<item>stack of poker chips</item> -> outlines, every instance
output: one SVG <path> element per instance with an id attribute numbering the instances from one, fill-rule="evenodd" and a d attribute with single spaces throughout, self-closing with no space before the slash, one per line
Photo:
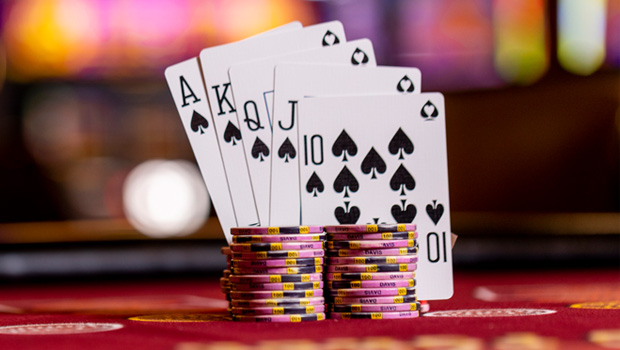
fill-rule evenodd
<path id="1" fill-rule="evenodd" d="M 418 258 L 415 225 L 397 224 L 399 225 L 352 225 L 324 226 L 327 233 L 326 251 L 327 263 L 325 276 L 326 282 L 325 289 L 329 318 L 336 319 L 397 319 L 414 318 L 419 316 L 420 304 L 417 300 L 415 274 Z"/>
<path id="2" fill-rule="evenodd" d="M 323 283 L 324 247 L 325 235 L 322 226 L 298 226 L 294 227 L 255 227 L 231 229 L 233 243 L 221 251 L 227 255 L 229 269 L 224 271 L 224 276 L 221 280 L 222 289 L 227 295 L 232 316 L 235 321 L 266 322 L 288 322 L 319 321 L 325 319 L 325 300 L 323 296 Z"/>

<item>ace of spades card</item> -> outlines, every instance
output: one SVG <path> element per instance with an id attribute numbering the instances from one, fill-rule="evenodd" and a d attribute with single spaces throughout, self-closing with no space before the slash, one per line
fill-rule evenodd
<path id="1" fill-rule="evenodd" d="M 298 119 L 301 208 L 302 224 L 350 224 L 413 223 L 417 225 L 419 250 L 419 259 L 416 278 L 419 282 L 417 294 L 420 300 L 448 299 L 452 294 L 452 267 L 450 243 L 450 222 L 444 100 L 440 92 L 402 95 L 378 95 L 305 98 L 299 102 Z"/>

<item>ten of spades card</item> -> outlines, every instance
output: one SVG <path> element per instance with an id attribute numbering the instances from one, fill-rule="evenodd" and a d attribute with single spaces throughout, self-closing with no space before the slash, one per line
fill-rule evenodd
<path id="1" fill-rule="evenodd" d="M 232 92 L 234 88 L 229 80 L 228 73 L 230 66 L 236 63 L 308 49 L 314 47 L 329 46 L 346 41 L 342 24 L 338 21 L 332 21 L 299 29 L 258 36 L 237 42 L 209 48 L 202 50 L 199 57 L 202 70 L 202 74 L 210 107 L 210 117 L 214 127 L 225 171 L 228 181 L 228 185 L 237 220 L 238 226 L 259 225 L 260 223 L 243 148 L 242 134 L 239 128 Z"/>
<path id="2" fill-rule="evenodd" d="M 363 94 L 418 94 L 421 90 L 421 74 L 418 68 L 380 66 L 357 69 L 353 66 L 344 66 L 321 64 L 286 63 L 277 65 L 275 72 L 275 87 L 273 111 L 274 115 L 272 142 L 273 155 L 271 160 L 270 209 L 270 222 L 279 225 L 297 225 L 301 223 L 300 212 L 300 185 L 297 140 L 297 126 L 296 122 L 297 104 L 304 96 L 317 96 Z M 372 128 L 366 132 L 375 132 Z M 328 124 L 321 127 L 329 127 Z"/>
<path id="3" fill-rule="evenodd" d="M 270 223 L 269 218 L 269 207 L 271 158 L 273 154 L 271 147 L 272 126 L 271 119 L 274 85 L 274 68 L 276 64 L 283 62 L 318 62 L 358 66 L 376 66 L 372 43 L 367 38 L 331 46 L 324 47 L 238 64 L 230 67 L 229 72 L 230 81 L 233 86 L 234 103 L 237 108 L 238 125 L 243 137 L 243 144 L 259 216 L 259 220 L 262 225 L 280 225 L 277 221 Z"/>
<path id="4" fill-rule="evenodd" d="M 450 243 L 450 220 L 444 100 L 440 93 L 306 98 L 298 102 L 298 131 L 302 224 L 341 224 L 416 223 L 418 232 L 419 260 L 416 278 L 419 282 L 417 293 L 420 300 L 448 299 L 452 294 L 452 267 Z"/>

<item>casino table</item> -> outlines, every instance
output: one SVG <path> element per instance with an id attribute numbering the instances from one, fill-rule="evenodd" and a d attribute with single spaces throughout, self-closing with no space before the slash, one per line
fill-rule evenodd
<path id="1" fill-rule="evenodd" d="M 430 311 L 417 319 L 401 320 L 331 320 L 296 323 L 250 323 L 230 321 L 226 313 L 226 302 L 216 275 L 201 278 L 164 278 L 157 280 L 67 282 L 11 285 L 0 288 L 0 349 L 31 349 L 43 347 L 47 349 L 175 349 L 179 350 L 214 349 L 444 349 L 620 349 L 620 269 L 549 270 L 454 271 L 455 294 L 450 300 L 430 301 Z"/>

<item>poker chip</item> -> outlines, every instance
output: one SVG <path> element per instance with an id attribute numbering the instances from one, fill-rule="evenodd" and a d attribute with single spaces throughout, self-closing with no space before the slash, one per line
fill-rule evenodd
<path id="1" fill-rule="evenodd" d="M 226 255 L 229 273 L 220 279 L 222 291 L 226 293 L 229 301 L 229 311 L 234 321 L 271 322 L 298 322 L 325 319 L 325 307 L 323 274 L 324 256 L 324 241 L 326 236 L 321 226 L 298 226 L 294 227 L 253 227 L 232 229 L 233 243 L 226 249 L 222 249 L 222 253 Z"/>
<path id="2" fill-rule="evenodd" d="M 326 273 L 324 278 L 328 281 L 338 281 L 347 280 L 351 281 L 360 280 L 388 280 L 415 279 L 415 272 L 378 272 L 376 273 Z"/>
<path id="3" fill-rule="evenodd" d="M 359 257 L 331 257 L 327 258 L 328 264 L 335 265 L 362 264 L 384 264 L 417 263 L 418 259 L 417 255 L 408 255 L 404 256 L 385 256 L 367 257 L 363 256 Z"/>
<path id="4" fill-rule="evenodd" d="M 418 259 L 417 235 L 414 225 L 396 224 L 392 225 L 351 225 L 329 226 L 327 234 L 317 228 L 322 226 L 296 227 L 254 227 L 233 229 L 233 243 L 221 251 L 227 258 L 228 267 L 220 280 L 220 284 L 229 301 L 229 311 L 233 320 L 251 322 L 297 322 L 323 320 L 327 316 L 337 319 L 389 319 L 418 317 L 424 304 L 417 301 L 415 275 Z"/>
<path id="5" fill-rule="evenodd" d="M 413 303 L 417 301 L 416 293 L 403 296 L 393 296 L 371 297 L 334 297 L 327 300 L 329 304 L 340 305 L 367 304 L 392 304 Z"/>
<path id="6" fill-rule="evenodd" d="M 274 267 L 297 266 L 301 266 L 322 265 L 324 262 L 323 258 L 319 257 L 313 258 L 301 258 L 279 259 L 262 259 L 258 260 L 246 259 L 236 259 L 232 260 L 232 267 Z"/>
<path id="7" fill-rule="evenodd" d="M 234 275 L 229 278 L 228 281 L 234 283 L 270 283 L 293 282 L 301 282 L 320 281 L 323 279 L 323 275 L 320 273 L 314 273 L 312 274 L 281 275 Z"/>
<path id="8" fill-rule="evenodd" d="M 393 232 L 416 231 L 416 224 L 376 224 L 374 225 L 345 225 L 325 226 L 324 228 L 326 233 L 361 233 L 366 232 L 370 233 L 383 232 Z"/>
<path id="9" fill-rule="evenodd" d="M 318 313 L 314 314 L 306 314 L 284 315 L 269 315 L 247 316 L 239 316 L 237 315 L 233 316 L 233 320 L 237 321 L 248 322 L 289 322 L 293 323 L 297 322 L 314 321 L 321 321 L 325 320 L 325 313 Z"/>
<path id="10" fill-rule="evenodd" d="M 326 303 L 324 297 L 312 297 L 310 298 L 295 298 L 273 299 L 240 300 L 242 299 L 232 300 L 230 306 L 235 307 L 247 308 L 262 307 L 289 306 L 296 305 L 300 306 L 315 305 L 321 305 Z"/>
<path id="11" fill-rule="evenodd" d="M 325 239 L 325 234 L 312 234 L 304 235 L 296 234 L 290 235 L 270 235 L 269 236 L 261 235 L 242 236 L 238 235 L 232 237 L 233 243 L 261 243 L 284 242 L 296 242 L 319 241 Z"/>
<path id="12" fill-rule="evenodd" d="M 289 306 L 267 307 L 244 308 L 234 307 L 231 310 L 232 315 L 276 315 L 299 314 L 306 314 L 325 313 L 325 305 L 309 305 L 307 306 Z"/>
<path id="13" fill-rule="evenodd" d="M 294 250 L 319 249 L 324 249 L 323 241 L 318 242 L 292 242 L 280 243 L 282 242 L 274 243 L 234 243 L 229 246 L 233 252 L 252 252 L 271 251 Z"/>
<path id="14" fill-rule="evenodd" d="M 295 250 L 269 251 L 247 252 L 233 252 L 232 259 L 258 259 L 281 258 L 302 258 L 321 257 L 325 255 L 325 251 L 321 248 L 322 249 Z"/>
<path id="15" fill-rule="evenodd" d="M 349 249 L 327 250 L 325 251 L 325 255 L 329 257 L 339 257 L 362 256 L 387 256 L 406 255 L 417 254 L 418 250 L 417 246 L 412 248 L 401 248 L 379 249 Z"/>
<path id="16" fill-rule="evenodd" d="M 320 233 L 324 232 L 323 226 L 287 226 L 283 227 L 249 227 L 231 228 L 231 235 L 266 235 L 289 234 L 297 234 Z"/>
<path id="17" fill-rule="evenodd" d="M 289 291 L 231 291 L 230 295 L 232 299 L 268 299 L 291 298 L 302 298 L 319 297 L 324 295 L 323 289 L 309 289 L 311 290 Z"/>
<path id="18" fill-rule="evenodd" d="M 418 235 L 416 231 L 410 231 L 408 232 L 391 232 L 369 233 L 345 233 L 327 234 L 326 237 L 329 241 L 354 240 L 382 240 L 405 239 L 417 239 Z"/>
<path id="19" fill-rule="evenodd" d="M 402 319 L 415 318 L 419 317 L 418 311 L 405 311 L 401 312 L 362 312 L 358 313 L 340 312 L 332 312 L 329 314 L 332 319 L 374 319 L 374 320 L 381 319 Z"/>
<path id="20" fill-rule="evenodd" d="M 388 288 L 411 287 L 415 287 L 415 280 L 411 279 L 405 279 L 403 280 L 387 280 L 365 281 L 327 281 L 325 285 L 329 288 Z"/>
<path id="21" fill-rule="evenodd" d="M 416 240 L 400 239 L 402 240 L 374 240 L 366 241 L 362 240 L 346 241 L 327 241 L 327 249 L 385 249 L 389 248 L 416 247 Z"/>
<path id="22" fill-rule="evenodd" d="M 313 282 L 296 282 L 274 283 L 255 283 L 247 284 L 231 283 L 231 290 L 236 291 L 250 291 L 273 290 L 298 290 L 317 289 L 321 289 L 324 285 L 322 281 L 315 281 Z"/>
<path id="23" fill-rule="evenodd" d="M 330 305 L 330 312 L 346 312 L 350 313 L 371 312 L 391 312 L 414 311 L 420 311 L 420 302 L 415 303 L 387 304 L 362 304 L 340 305 Z"/>
<path id="24" fill-rule="evenodd" d="M 415 271 L 417 267 L 417 264 L 354 264 L 349 265 L 327 265 L 327 272 L 404 272 Z"/>
<path id="25" fill-rule="evenodd" d="M 301 274 L 312 273 L 323 273 L 323 265 L 315 265 L 313 266 L 301 266 L 285 267 L 261 268 L 257 267 L 253 268 L 233 268 L 232 271 L 233 274 L 241 275 L 246 274 Z"/>
<path id="26" fill-rule="evenodd" d="M 329 311 L 328 316 L 335 319 L 389 319 L 418 317 L 420 308 L 416 294 L 415 272 L 417 268 L 418 256 L 416 225 L 396 224 L 394 225 L 352 225 L 326 226 L 326 257 L 327 264 L 325 277 L 326 299 Z"/>
<path id="27" fill-rule="evenodd" d="M 397 296 L 412 295 L 416 293 L 415 287 L 401 287 L 399 288 L 366 288 L 336 289 L 327 289 L 326 294 L 330 296 L 349 297 L 356 297 L 365 296 L 369 297 L 376 296 Z"/>

